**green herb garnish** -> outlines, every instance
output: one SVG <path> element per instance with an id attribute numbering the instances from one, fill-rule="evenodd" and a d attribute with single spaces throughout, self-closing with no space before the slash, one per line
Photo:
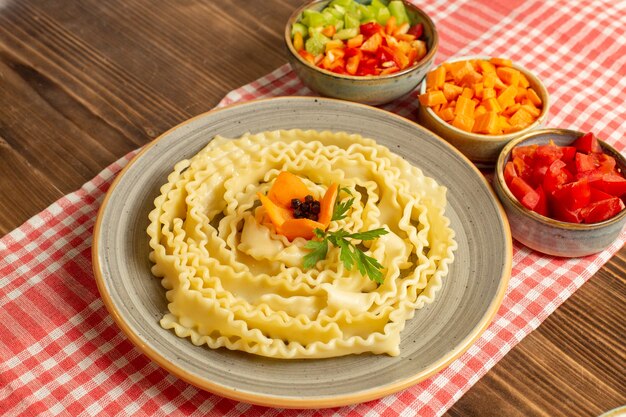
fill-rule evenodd
<path id="1" fill-rule="evenodd" d="M 353 197 L 345 201 L 341 202 L 338 199 L 335 203 L 331 220 L 333 221 L 340 220 L 345 218 L 347 212 L 354 202 L 355 198 L 354 199 L 352 192 L 348 189 L 344 187 L 340 188 L 340 191 L 342 191 Z"/>
<path id="2" fill-rule="evenodd" d="M 367 255 L 360 249 L 347 239 L 356 239 L 364 241 L 369 240 L 373 240 L 388 233 L 387 229 L 382 228 L 356 233 L 350 233 L 342 229 L 332 232 L 325 232 L 318 228 L 314 231 L 316 236 L 322 240 L 311 240 L 306 243 L 305 248 L 313 250 L 303 258 L 304 267 L 309 268 L 314 267 L 318 261 L 325 259 L 328 251 L 329 243 L 340 249 L 340 259 L 347 270 L 352 270 L 353 265 L 356 265 L 360 273 L 378 284 L 383 284 L 382 266 L 376 259 Z"/>

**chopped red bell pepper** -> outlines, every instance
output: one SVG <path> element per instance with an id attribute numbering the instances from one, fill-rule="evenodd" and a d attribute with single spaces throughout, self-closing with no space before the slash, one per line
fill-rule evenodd
<path id="1" fill-rule="evenodd" d="M 409 29 L 407 33 L 408 35 L 412 35 L 416 38 L 414 39 L 418 39 L 422 36 L 423 32 L 423 27 L 422 23 L 418 23 L 410 28 Z"/>
<path id="2" fill-rule="evenodd" d="M 376 33 L 380 33 L 379 34 L 383 33 L 383 27 L 379 24 L 376 22 L 369 22 L 361 25 L 360 26 L 360 32 L 365 38 L 369 38 L 370 37 Z"/>

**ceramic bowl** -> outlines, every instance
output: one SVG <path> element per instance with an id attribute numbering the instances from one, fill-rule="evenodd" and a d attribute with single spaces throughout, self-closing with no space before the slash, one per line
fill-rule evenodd
<path id="1" fill-rule="evenodd" d="M 292 24 L 298 21 L 303 10 L 308 9 L 321 10 L 330 2 L 325 0 L 308 3 L 296 10 L 290 17 L 285 28 L 284 38 L 288 52 L 288 59 L 292 68 L 299 78 L 307 87 L 323 96 L 342 99 L 372 105 L 378 105 L 387 103 L 408 93 L 415 89 L 423 79 L 433 63 L 438 46 L 438 35 L 434 23 L 425 12 L 409 3 L 405 3 L 405 7 L 413 13 L 424 28 L 424 37 L 428 50 L 427 54 L 415 65 L 393 74 L 381 76 L 357 76 L 337 74 L 318 67 L 309 63 L 300 56 L 293 46 L 291 38 Z"/>
<path id="2" fill-rule="evenodd" d="M 543 103 L 541 114 L 532 124 L 522 130 L 502 135 L 490 135 L 466 132 L 451 125 L 440 118 L 431 108 L 420 105 L 418 109 L 418 120 L 420 124 L 442 137 L 458 149 L 479 167 L 491 168 L 495 163 L 503 147 L 513 139 L 542 126 L 546 121 L 549 109 L 549 94 L 542 82 L 528 70 L 521 66 L 514 64 L 513 67 L 523 73 L 529 81 L 531 87 L 537 92 Z M 492 57 L 480 56 L 468 56 L 448 60 L 447 62 L 456 62 L 477 59 L 488 60 Z M 425 79 L 420 86 L 420 94 L 427 92 Z"/>
<path id="3" fill-rule="evenodd" d="M 563 257 L 578 257 L 593 254 L 601 251 L 610 245 L 618 236 L 626 223 L 626 210 L 622 210 L 619 214 L 609 220 L 592 224 L 579 224 L 559 221 L 538 214 L 521 205 L 508 188 L 505 182 L 503 173 L 505 164 L 510 160 L 512 148 L 520 145 L 545 144 L 552 140 L 559 146 L 565 146 L 582 136 L 584 132 L 562 129 L 540 129 L 522 136 L 508 143 L 504 148 L 498 158 L 493 183 L 496 192 L 508 216 L 513 237 L 519 242 L 532 249 L 546 254 Z M 615 149 L 603 141 L 599 141 L 605 153 L 614 157 L 621 172 L 626 172 L 626 158 Z"/>

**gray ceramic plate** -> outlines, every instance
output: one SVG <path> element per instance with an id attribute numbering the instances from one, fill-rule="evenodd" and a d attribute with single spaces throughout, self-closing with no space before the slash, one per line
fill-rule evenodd
<path id="1" fill-rule="evenodd" d="M 302 97 L 286 97 L 244 103 L 204 114 L 190 120 L 167 132 L 146 147 L 122 172 L 111 187 L 102 205 L 94 232 L 93 259 L 94 271 L 102 298 L 115 321 L 139 349 L 171 373 L 201 388 L 236 400 L 276 407 L 318 408 L 344 405 L 378 398 L 408 387 L 435 373 L 460 355 L 476 340 L 494 316 L 503 298 L 511 269 L 512 245 L 509 227 L 500 205 L 480 172 L 463 156 L 446 142 L 414 123 L 385 111 L 362 105 L 338 100 Z M 343 131 L 361 134 L 387 146 L 448 188 L 449 205 L 447 209 L 459 246 L 444 285 L 433 303 L 418 311 L 402 333 L 401 355 L 397 357 L 366 354 L 319 360 L 275 360 L 223 349 L 215 350 L 196 346 L 159 326 L 159 320 L 167 310 L 164 292 L 159 281 L 151 275 L 147 234 L 148 216 L 160 188 L 176 162 L 197 153 L 213 136 L 239 137 L 242 133 L 291 128 Z"/>

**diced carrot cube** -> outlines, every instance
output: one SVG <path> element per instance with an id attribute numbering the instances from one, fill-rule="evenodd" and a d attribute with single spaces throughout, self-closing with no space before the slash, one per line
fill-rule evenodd
<path id="1" fill-rule="evenodd" d="M 481 81 L 473 85 L 473 89 L 475 94 L 475 97 L 481 98 L 483 97 L 483 93 L 484 87 Z"/>
<path id="2" fill-rule="evenodd" d="M 436 69 L 428 73 L 426 77 L 426 83 L 427 91 L 434 89 L 439 89 L 443 88 L 445 81 L 446 75 L 446 71 L 445 67 L 441 66 Z"/>
<path id="3" fill-rule="evenodd" d="M 502 115 L 509 117 L 515 113 L 515 112 L 521 108 L 521 104 L 520 103 L 516 103 L 508 107 L 501 112 Z"/>
<path id="4" fill-rule="evenodd" d="M 474 118 L 461 114 L 456 114 L 456 115 L 452 122 L 452 125 L 462 130 L 469 132 L 471 132 L 473 127 L 474 121 L 475 123 Z"/>
<path id="5" fill-rule="evenodd" d="M 494 72 L 485 73 L 484 77 L 483 82 L 485 88 L 494 88 L 496 83 L 497 78 L 498 79 L 497 75 L 494 70 Z"/>
<path id="6" fill-rule="evenodd" d="M 474 113 L 475 118 L 477 118 L 481 115 L 485 113 L 487 113 L 487 109 L 482 105 L 479 105 L 475 108 Z"/>
<path id="7" fill-rule="evenodd" d="M 533 88 L 528 88 L 527 91 L 527 96 L 532 103 L 537 107 L 541 107 L 542 105 L 542 100 Z"/>
<path id="8" fill-rule="evenodd" d="M 479 73 L 476 71 L 472 69 L 472 70 L 466 73 L 462 79 L 460 85 L 464 87 L 472 87 L 477 83 L 482 81 L 483 80 L 483 76 Z"/>
<path id="9" fill-rule="evenodd" d="M 494 88 L 492 87 L 488 88 L 486 86 L 483 90 L 482 96 L 483 100 L 486 100 L 492 98 L 496 98 L 496 92 Z"/>
<path id="10" fill-rule="evenodd" d="M 507 117 L 500 115 L 499 118 L 499 123 L 500 129 L 504 131 L 505 132 L 507 132 L 507 129 L 510 129 L 511 127 Z"/>
<path id="11" fill-rule="evenodd" d="M 488 98 L 490 99 L 483 100 L 482 105 L 489 111 L 501 112 L 502 108 L 496 98 Z"/>
<path id="12" fill-rule="evenodd" d="M 528 88 L 530 84 L 528 79 L 524 74 L 520 72 L 520 77 L 519 86 L 523 87 L 524 88 Z"/>
<path id="13" fill-rule="evenodd" d="M 510 85 L 517 87 L 519 85 L 520 77 L 521 73 L 517 70 L 513 68 L 507 67 L 499 67 L 496 71 L 498 76 L 505 84 Z"/>
<path id="14" fill-rule="evenodd" d="M 465 97 L 470 99 L 473 98 L 474 94 L 474 92 L 472 88 L 464 88 L 462 93 L 461 96 Z"/>
<path id="15" fill-rule="evenodd" d="M 541 112 L 541 110 L 537 108 L 533 105 L 529 105 L 525 104 L 520 107 L 524 109 L 529 113 L 529 114 L 535 118 L 537 118 L 540 116 Z"/>
<path id="16" fill-rule="evenodd" d="M 497 99 L 501 107 L 504 109 L 515 104 L 514 100 L 517 93 L 517 88 L 514 86 L 508 86 L 498 95 Z"/>
<path id="17" fill-rule="evenodd" d="M 492 112 L 487 112 L 477 117 L 476 118 L 473 128 L 472 132 L 491 134 L 496 134 L 499 130 L 499 117 L 496 112 L 490 111 Z"/>
<path id="18" fill-rule="evenodd" d="M 447 101 L 442 91 L 431 91 L 420 95 L 418 97 L 421 105 L 425 106 L 432 107 L 438 104 L 445 104 Z"/>
<path id="19" fill-rule="evenodd" d="M 454 119 L 454 109 L 451 107 L 447 107 L 447 108 L 440 110 L 438 114 L 441 119 L 447 122 L 448 122 Z"/>
<path id="20" fill-rule="evenodd" d="M 463 92 L 463 88 L 454 84 L 446 82 L 443 85 L 443 91 L 444 95 L 448 101 L 454 100 Z"/>
<path id="21" fill-rule="evenodd" d="M 525 127 L 529 125 L 536 119 L 531 115 L 524 109 L 521 108 L 514 113 L 509 119 L 509 123 L 514 126 L 520 126 Z"/>
<path id="22" fill-rule="evenodd" d="M 512 61 L 509 59 L 500 58 L 496 57 L 492 57 L 489 62 L 494 65 L 497 66 L 512 67 Z"/>
<path id="23" fill-rule="evenodd" d="M 461 95 L 458 97 L 457 102 L 455 108 L 455 113 L 458 117 L 460 115 L 465 116 L 473 119 L 474 111 L 476 104 L 470 99 Z"/>
<path id="24" fill-rule="evenodd" d="M 452 64 L 451 71 L 454 79 L 457 84 L 460 85 L 462 81 L 466 74 L 475 70 L 469 61 L 462 61 L 460 62 Z"/>
<path id="25" fill-rule="evenodd" d="M 492 72 L 496 72 L 496 67 L 488 61 L 483 60 L 479 60 L 478 62 L 479 66 L 481 69 L 483 74 L 489 73 Z"/>

